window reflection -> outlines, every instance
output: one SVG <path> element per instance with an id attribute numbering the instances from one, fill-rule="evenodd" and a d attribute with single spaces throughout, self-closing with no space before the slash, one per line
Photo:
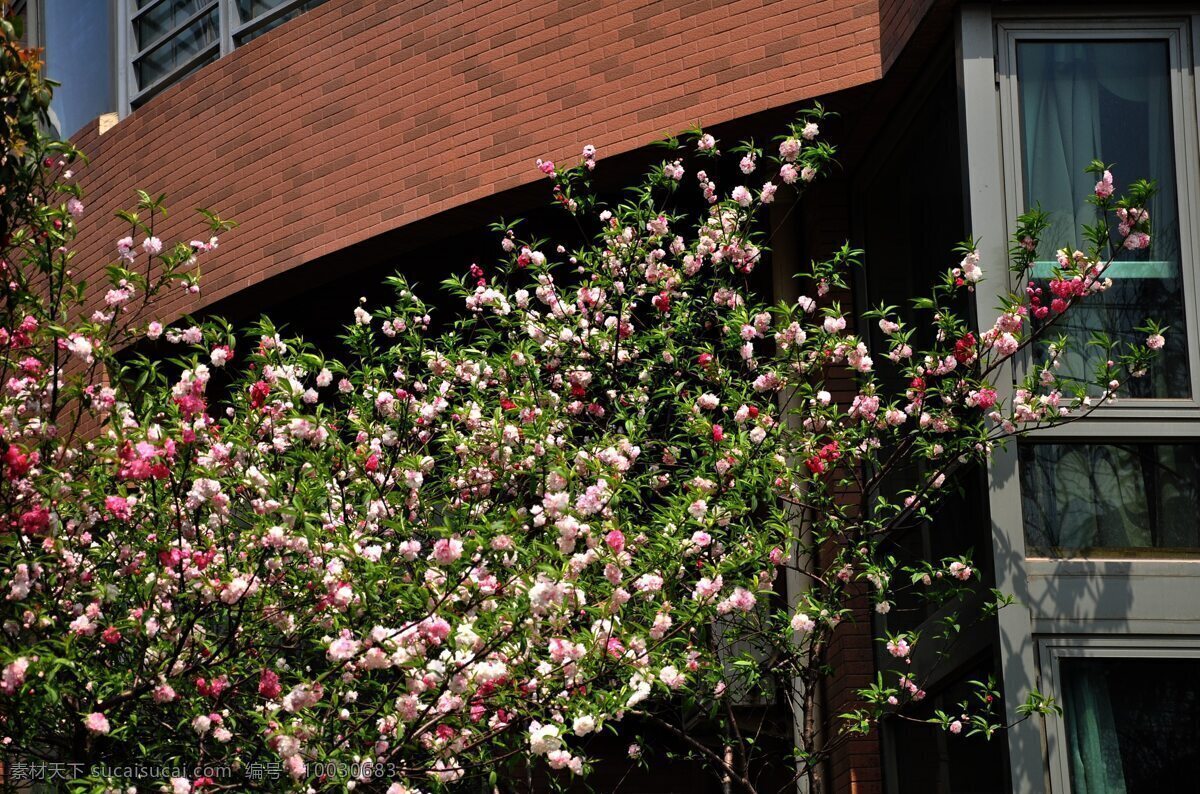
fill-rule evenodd
<path id="1" fill-rule="evenodd" d="M 1063 361 L 1062 374 L 1086 382 L 1092 379 L 1103 352 L 1086 344 L 1094 332 L 1104 331 L 1115 340 L 1141 344 L 1146 336 L 1134 330 L 1151 318 L 1170 326 L 1166 345 L 1146 378 L 1132 380 L 1122 394 L 1134 397 L 1185 398 L 1191 396 L 1180 250 L 1180 234 L 1173 136 L 1169 53 L 1166 41 L 1028 41 L 1017 44 L 1017 63 L 1025 206 L 1038 205 L 1050 213 L 1052 222 L 1038 255 L 1043 262 L 1033 275 L 1043 288 L 1050 276 L 1058 248 L 1082 248 L 1081 225 L 1096 222 L 1097 209 L 1085 201 L 1097 180 L 1083 170 L 1094 158 L 1113 163 L 1118 192 L 1132 180 L 1149 177 L 1158 181 L 1159 193 L 1149 206 L 1153 241 L 1148 249 L 1119 252 L 1118 261 L 1107 273 L 1115 282 L 1109 291 L 1071 310 L 1059 327 L 1070 337 L 1072 350 Z"/>
<path id="2" fill-rule="evenodd" d="M 1019 453 L 1023 516 L 1028 554 L 1054 556 L 1107 551 L 1111 555 L 1200 549 L 1200 444 L 1022 444 Z"/>
<path id="3" fill-rule="evenodd" d="M 220 33 L 217 4 L 211 0 L 200 2 L 189 0 L 178 0 L 159 4 L 135 19 L 134 26 L 140 50 L 153 47 L 135 61 L 138 88 L 145 89 L 180 69 L 179 78 L 220 55 L 217 48 Z M 208 55 L 195 62 L 208 49 Z"/>

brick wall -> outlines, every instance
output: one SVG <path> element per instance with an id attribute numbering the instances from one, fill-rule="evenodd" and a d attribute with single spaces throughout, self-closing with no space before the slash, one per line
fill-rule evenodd
<path id="1" fill-rule="evenodd" d="M 536 179 L 535 157 L 574 158 L 583 143 L 595 143 L 603 156 L 629 151 L 697 121 L 712 125 L 874 80 L 881 76 L 881 6 L 891 26 L 906 26 L 910 8 L 887 0 L 473 0 L 400 4 L 389 0 L 330 0 L 171 87 L 101 137 L 94 123 L 77 137 L 93 162 L 81 171 L 90 206 L 78 249 L 81 269 L 93 283 L 125 229 L 111 215 L 129 203 L 137 186 L 168 195 L 175 212 L 161 236 L 188 238 L 196 228 L 185 210 L 203 205 L 242 223 L 205 265 L 205 293 L 199 299 L 178 295 L 164 313 L 192 310 L 335 251 Z M 909 34 L 887 33 L 889 49 Z"/>

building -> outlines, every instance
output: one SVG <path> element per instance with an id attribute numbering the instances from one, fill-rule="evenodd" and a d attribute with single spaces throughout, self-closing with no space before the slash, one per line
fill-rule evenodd
<path id="1" fill-rule="evenodd" d="M 973 234 L 987 263 L 1003 263 L 1012 220 L 1037 201 L 1070 228 L 1091 182 L 1081 170 L 1094 156 L 1117 164 L 1118 181 L 1148 174 L 1159 180 L 1152 257 L 1122 265 L 1098 315 L 1078 318 L 1077 335 L 1093 322 L 1131 332 L 1150 313 L 1172 326 L 1163 362 L 1135 392 L 1089 419 L 1004 449 L 950 510 L 897 544 L 897 553 L 944 555 L 970 546 L 989 573 L 983 585 L 1015 594 L 1019 603 L 965 633 L 928 706 L 953 709 L 965 680 L 995 675 L 1012 719 L 1031 686 L 1059 699 L 1062 717 L 1023 721 L 989 744 L 897 723 L 847 747 L 830 769 L 836 792 L 1127 792 L 1187 790 L 1200 757 L 1200 317 L 1200 3 L 1030 3 L 939 0 L 469 0 L 420 3 L 350 0 L 24 0 L 29 39 L 45 45 L 48 74 L 66 85 L 56 100 L 54 123 L 93 158 L 83 176 L 94 218 L 110 218 L 141 186 L 169 194 L 172 207 L 209 206 L 242 223 L 208 263 L 203 296 L 179 296 L 171 311 L 213 310 L 241 319 L 266 309 L 319 339 L 330 337 L 349 303 L 395 266 L 432 285 L 486 251 L 485 222 L 500 213 L 536 215 L 544 200 L 530 163 L 594 143 L 619 177 L 659 135 L 700 121 L 724 138 L 770 135 L 794 109 L 816 98 L 842 115 L 834 131 L 845 168 L 790 213 L 779 211 L 773 266 L 780 291 L 796 262 L 850 238 L 869 253 L 855 296 L 861 306 L 905 301 L 948 265 L 953 244 Z M 883 665 L 865 621 L 832 654 L 840 673 L 825 692 L 830 713 Z M 115 221 L 90 225 L 79 242 L 79 260 L 99 270 L 123 230 Z M 940 616 L 896 610 L 890 627 L 932 625 Z M 988 319 L 997 295 L 980 293 L 975 310 Z M 660 779 L 642 790 L 677 790 Z"/>

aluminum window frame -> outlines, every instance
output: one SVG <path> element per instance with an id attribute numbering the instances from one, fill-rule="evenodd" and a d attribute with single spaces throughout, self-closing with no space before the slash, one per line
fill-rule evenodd
<path id="1" fill-rule="evenodd" d="M 1063 692 L 1062 683 L 1061 659 L 1145 659 L 1200 659 L 1200 638 L 1184 638 L 1128 635 L 1120 637 L 1046 637 L 1038 641 L 1039 661 L 1045 693 L 1052 696 L 1061 704 Z M 1071 793 L 1070 758 L 1064 713 L 1046 718 L 1048 758 L 1053 791 L 1067 794 Z"/>

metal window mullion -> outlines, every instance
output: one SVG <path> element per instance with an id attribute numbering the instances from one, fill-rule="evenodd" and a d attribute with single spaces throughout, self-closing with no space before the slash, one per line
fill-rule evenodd
<path id="1" fill-rule="evenodd" d="M 1193 367 L 1192 376 L 1193 398 L 1200 400 L 1200 310 L 1200 185 L 1195 176 L 1200 169 L 1200 127 L 1197 123 L 1198 90 L 1196 70 L 1197 50 L 1200 46 L 1196 24 L 1197 16 L 1193 16 L 1186 23 L 1180 34 L 1179 70 L 1181 83 L 1181 105 L 1177 112 L 1183 128 L 1183 150 L 1176 158 L 1176 170 L 1181 173 L 1179 188 L 1186 196 L 1188 203 L 1186 214 L 1181 210 L 1180 216 L 1188 218 L 1189 260 L 1182 263 L 1191 273 L 1191 281 L 1184 272 L 1182 282 L 1191 290 L 1191 296 L 1185 294 L 1185 320 L 1189 337 L 1189 350 Z"/>
<path id="2" fill-rule="evenodd" d="M 115 82 L 118 94 L 117 101 L 119 117 L 124 118 L 132 112 L 132 96 L 137 90 L 135 81 L 136 77 L 130 52 L 134 34 L 131 7 L 134 0 L 117 0 L 116 6 L 117 10 L 114 28 L 116 52 L 116 77 Z"/>
<path id="3" fill-rule="evenodd" d="M 235 46 L 233 31 L 237 17 L 237 11 L 234 4 L 235 0 L 220 0 L 218 5 L 220 53 L 222 57 L 232 52 Z"/>
<path id="4" fill-rule="evenodd" d="M 183 22 L 173 28 L 136 53 L 133 57 L 134 61 L 138 60 L 168 42 L 189 26 L 210 13 L 214 8 L 218 8 L 218 15 L 220 19 L 219 3 L 211 3 L 194 13 Z M 136 41 L 136 28 L 134 33 Z"/>

